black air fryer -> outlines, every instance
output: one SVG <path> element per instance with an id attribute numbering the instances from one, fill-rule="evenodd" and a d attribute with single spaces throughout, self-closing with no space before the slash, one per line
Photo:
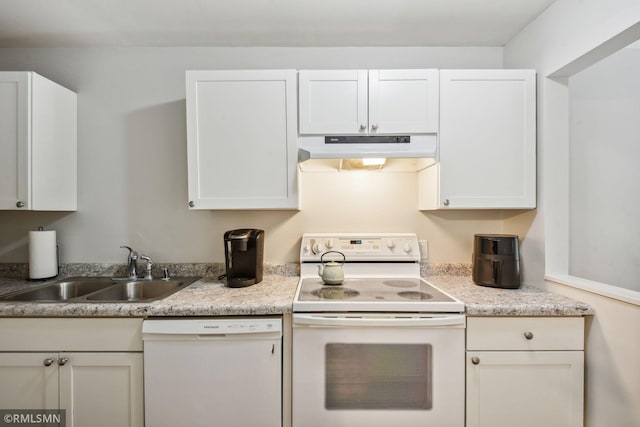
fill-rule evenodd
<path id="1" fill-rule="evenodd" d="M 264 235 L 264 231 L 256 229 L 238 229 L 229 231 L 224 234 L 226 274 L 227 282 L 227 286 L 236 288 L 249 286 L 258 283 L 262 281 L 263 269 Z"/>
<path id="2" fill-rule="evenodd" d="M 476 234 L 474 237 L 472 279 L 477 285 L 500 288 L 505 288 L 514 289 L 520 287 L 520 276 L 519 245 L 518 236 L 514 235 L 498 235 Z"/>

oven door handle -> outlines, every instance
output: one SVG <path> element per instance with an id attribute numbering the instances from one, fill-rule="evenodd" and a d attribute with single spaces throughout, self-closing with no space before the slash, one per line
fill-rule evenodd
<path id="1" fill-rule="evenodd" d="M 407 316 L 397 315 L 377 316 L 331 315 L 309 314 L 293 314 L 293 325 L 303 326 L 334 327 L 347 326 L 374 327 L 433 327 L 452 326 L 465 328 L 465 314 L 437 315 L 417 315 Z"/>

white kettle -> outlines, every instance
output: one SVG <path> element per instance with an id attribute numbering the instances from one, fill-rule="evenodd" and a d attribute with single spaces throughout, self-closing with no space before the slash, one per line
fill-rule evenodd
<path id="1" fill-rule="evenodd" d="M 346 260 L 345 256 L 342 252 L 334 251 L 328 251 L 321 255 L 321 265 L 318 265 L 318 274 L 322 279 L 325 284 L 330 285 L 340 285 L 344 280 L 344 275 L 343 266 Z M 328 254 L 332 253 L 338 254 L 342 256 L 342 261 L 329 261 L 325 262 L 324 257 Z"/>

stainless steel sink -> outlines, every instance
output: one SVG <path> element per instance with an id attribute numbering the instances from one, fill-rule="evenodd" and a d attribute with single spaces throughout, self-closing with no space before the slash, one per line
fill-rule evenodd
<path id="1" fill-rule="evenodd" d="M 72 278 L 49 284 L 38 288 L 25 290 L 17 292 L 1 297 L 0 299 L 6 301 L 68 301 L 79 297 L 114 285 L 115 282 L 110 278 L 98 277 L 100 278 Z"/>
<path id="2" fill-rule="evenodd" d="M 0 296 L 0 302 L 125 302 L 148 302 L 166 297 L 184 288 L 198 279 L 198 277 L 181 277 L 159 280 L 144 280 L 116 279 L 109 277 L 75 277 L 65 279 L 33 289 L 33 288 L 15 292 L 4 296 Z"/>
<path id="3" fill-rule="evenodd" d="M 100 291 L 87 296 L 86 300 L 93 301 L 129 301 L 133 302 L 140 301 L 149 301 L 159 299 L 174 293 L 192 283 L 182 280 L 171 279 L 169 280 L 159 280 L 129 281 L 124 283 L 120 283 Z"/>

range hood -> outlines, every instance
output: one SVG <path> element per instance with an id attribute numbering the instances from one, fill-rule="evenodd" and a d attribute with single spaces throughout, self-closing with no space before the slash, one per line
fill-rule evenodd
<path id="1" fill-rule="evenodd" d="M 299 161 L 304 161 L 310 159 L 342 159 L 365 158 L 435 158 L 437 147 L 437 135 L 397 135 L 391 136 L 385 135 L 363 136 L 355 135 L 353 136 L 306 136 L 298 138 Z"/>

